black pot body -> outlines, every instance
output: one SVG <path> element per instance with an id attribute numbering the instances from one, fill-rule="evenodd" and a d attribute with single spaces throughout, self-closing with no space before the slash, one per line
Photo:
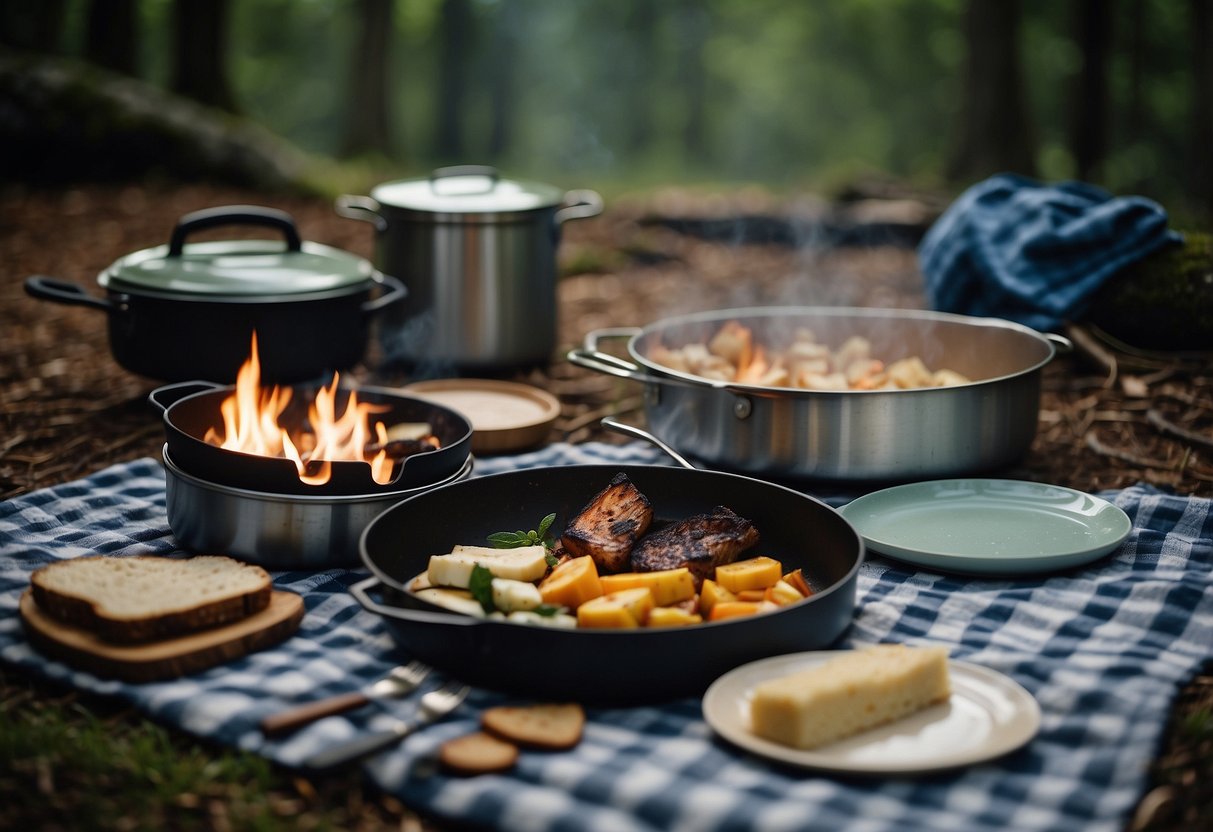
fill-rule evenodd
<path id="1" fill-rule="evenodd" d="M 369 283 L 364 289 L 325 297 L 304 299 L 198 300 L 108 292 L 113 308 L 109 315 L 110 346 L 116 361 L 131 372 L 165 381 L 206 380 L 221 383 L 234 383 L 239 368 L 250 357 L 252 336 L 256 331 L 263 383 L 287 383 L 319 379 L 328 373 L 349 369 L 363 360 L 369 336 L 369 317 L 363 309 L 375 284 Z"/>

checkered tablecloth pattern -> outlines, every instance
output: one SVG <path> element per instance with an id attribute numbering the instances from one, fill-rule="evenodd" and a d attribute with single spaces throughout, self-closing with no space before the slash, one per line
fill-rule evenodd
<path id="1" fill-rule="evenodd" d="M 1026 748 L 1001 759 L 932 777 L 841 778 L 769 764 L 716 739 L 691 698 L 661 707 L 591 710 L 584 739 L 574 750 L 560 753 L 526 752 L 508 774 L 459 779 L 439 773 L 432 759 L 439 743 L 475 728 L 480 710 L 504 699 L 477 689 L 457 714 L 363 764 L 373 781 L 421 812 L 479 827 L 507 830 L 907 830 L 1121 830 L 1139 800 L 1176 692 L 1213 656 L 1213 521 L 1208 500 L 1180 497 L 1139 486 L 1101 494 L 1128 512 L 1134 530 L 1116 553 L 1086 568 L 1051 577 L 1011 580 L 958 579 L 871 557 L 860 573 L 855 622 L 838 646 L 887 641 L 949 645 L 953 656 L 1008 674 L 1035 696 L 1043 713 L 1042 731 Z M 409 715 L 415 700 L 376 705 L 320 721 L 280 741 L 266 741 L 256 727 L 262 716 L 291 705 L 361 687 L 404 659 L 378 617 L 361 609 L 346 588 L 366 575 L 356 570 L 275 573 L 275 585 L 303 595 L 307 613 L 298 634 L 280 645 L 184 679 L 137 686 L 101 679 L 47 659 L 29 647 L 18 620 L 17 603 L 33 569 L 52 560 L 94 553 L 180 555 L 167 523 L 163 471 L 156 460 L 142 459 L 0 503 L 0 660 L 22 671 L 128 701 L 153 717 L 194 734 L 294 765 L 317 748 Z M 641 445 L 558 444 L 528 455 L 477 460 L 477 476 L 522 467 L 603 462 L 658 463 L 658 452 Z"/>

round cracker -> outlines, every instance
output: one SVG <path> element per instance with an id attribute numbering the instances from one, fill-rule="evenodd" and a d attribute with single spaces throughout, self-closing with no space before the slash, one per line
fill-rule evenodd
<path id="1" fill-rule="evenodd" d="M 477 732 L 449 740 L 441 745 L 439 751 L 439 760 L 443 767 L 452 773 L 469 776 L 504 771 L 512 767 L 517 761 L 519 750 L 516 746 L 484 732 Z"/>
<path id="2" fill-rule="evenodd" d="M 548 750 L 564 750 L 574 747 L 580 741 L 586 719 L 585 712 L 581 705 L 574 703 L 546 703 L 523 706 L 498 706 L 490 708 L 483 712 L 481 720 L 482 727 L 488 732 L 500 738 L 528 748 Z"/>

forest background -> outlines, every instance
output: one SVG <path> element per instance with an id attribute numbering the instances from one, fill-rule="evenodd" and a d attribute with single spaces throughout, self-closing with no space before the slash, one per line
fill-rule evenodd
<path id="1" fill-rule="evenodd" d="M 512 176 L 592 186 L 605 191 L 687 183 L 755 183 L 779 190 L 826 192 L 866 176 L 952 190 L 1005 169 L 1049 180 L 1075 178 L 1157 199 L 1188 220 L 1205 221 L 1213 205 L 1213 4 L 1198 0 L 663 0 L 19 0 L 0 5 L 0 39 L 9 54 L 82 62 L 256 123 L 317 160 L 332 160 L 372 181 L 415 175 L 449 163 L 492 164 Z M 157 159 L 99 159 L 62 137 L 47 145 L 45 137 L 6 172 L 23 179 L 122 177 L 139 163 L 155 172 Z M 46 129 L 11 106 L 0 130 L 19 143 Z"/>

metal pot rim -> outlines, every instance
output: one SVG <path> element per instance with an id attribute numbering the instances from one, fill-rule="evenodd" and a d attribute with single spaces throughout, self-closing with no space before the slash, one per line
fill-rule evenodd
<path id="1" fill-rule="evenodd" d="M 162 450 L 164 467 L 176 477 L 198 488 L 220 494 L 261 502 L 309 505 L 327 505 L 358 504 L 390 500 L 398 502 L 429 490 L 465 479 L 469 476 L 474 466 L 474 459 L 470 454 L 457 472 L 437 482 L 402 490 L 377 492 L 354 495 L 300 495 L 263 492 L 216 483 L 193 475 L 185 471 L 172 460 L 166 443 Z"/>
<path id="2" fill-rule="evenodd" d="M 802 398 L 869 396 L 946 395 L 951 391 L 960 391 L 993 384 L 1037 371 L 1052 361 L 1059 350 L 1069 350 L 1069 342 L 1060 336 L 1042 334 L 1028 327 L 1005 319 L 976 317 L 928 310 L 869 307 L 777 307 L 765 306 L 703 311 L 660 319 L 640 328 L 628 339 L 627 348 L 630 357 L 653 375 L 673 378 L 689 386 L 710 389 L 722 389 L 761 397 Z M 1045 354 L 1036 362 L 1000 376 L 977 379 L 964 384 L 897 390 L 826 390 L 760 385 L 742 382 L 718 382 L 668 367 L 650 359 L 637 348 L 637 342 L 643 338 L 677 326 L 727 320 L 734 318 L 793 318 L 799 315 L 809 318 L 914 320 L 923 322 L 969 326 L 979 329 L 1001 329 L 1018 333 L 1045 348 Z"/>

